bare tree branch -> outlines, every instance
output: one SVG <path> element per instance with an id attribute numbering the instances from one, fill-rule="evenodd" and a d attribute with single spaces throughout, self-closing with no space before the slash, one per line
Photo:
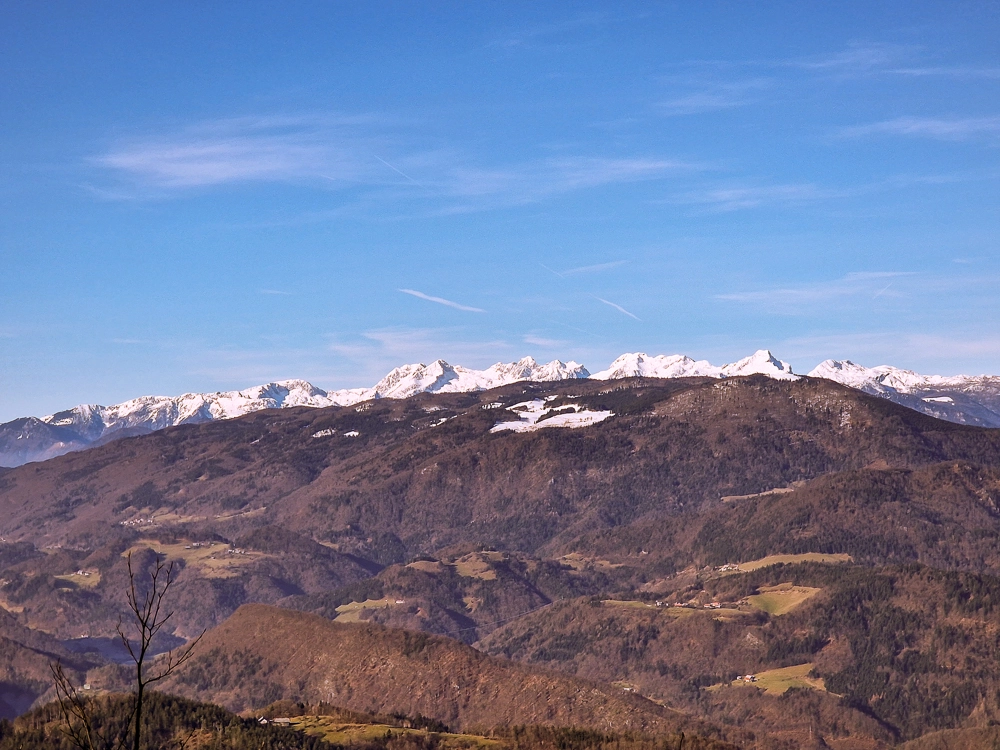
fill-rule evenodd
<path id="1" fill-rule="evenodd" d="M 129 621 L 135 630 L 135 639 L 130 638 L 123 615 L 119 617 L 116 630 L 135 667 L 133 698 L 131 707 L 113 735 L 106 735 L 98 731 L 91 707 L 74 686 L 60 663 L 50 665 L 62 716 L 66 727 L 63 731 L 73 744 L 83 750 L 140 750 L 145 693 L 147 687 L 168 677 L 190 659 L 204 632 L 179 651 L 171 650 L 160 659 L 155 670 L 147 670 L 147 663 L 154 639 L 172 617 L 173 611 L 165 611 L 164 604 L 167 593 L 175 581 L 174 564 L 158 556 L 149 577 L 149 586 L 140 594 L 138 582 L 139 577 L 133 567 L 131 552 L 125 556 L 129 580 L 126 592 L 126 601 L 130 614 Z M 107 730 L 111 732 L 116 722 L 111 721 Z M 187 745 L 189 738 L 182 741 L 181 748 Z"/>
<path id="2" fill-rule="evenodd" d="M 59 661 L 50 664 L 59 707 L 65 726 L 61 728 L 64 735 L 75 745 L 83 750 L 128 750 L 128 733 L 134 708 L 134 703 L 126 721 L 120 723 L 116 733 L 110 732 L 114 727 L 113 721 L 108 728 L 108 733 L 102 733 L 93 720 L 90 708 L 78 689 L 72 683 Z"/>

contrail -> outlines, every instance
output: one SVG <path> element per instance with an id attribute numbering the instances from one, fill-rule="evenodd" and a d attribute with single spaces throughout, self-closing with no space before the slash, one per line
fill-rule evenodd
<path id="1" fill-rule="evenodd" d="M 451 307 L 459 310 L 471 312 L 484 313 L 483 309 L 463 305 L 443 298 L 432 296 L 416 290 L 408 289 L 398 289 L 398 291 L 424 300 Z"/>
<path id="2" fill-rule="evenodd" d="M 635 315 L 617 304 L 602 298 L 594 296 L 597 300 L 616 309 L 622 313 L 636 320 L 641 322 L 641 320 Z"/>
<path id="3" fill-rule="evenodd" d="M 624 260 L 610 262 L 573 268 L 562 273 L 565 275 L 570 275 L 602 271 L 618 267 L 627 263 L 628 262 Z"/>
<path id="4" fill-rule="evenodd" d="M 873 300 L 879 297 L 880 296 L 892 286 L 892 282 L 888 284 L 882 289 L 873 296 Z"/>
<path id="5" fill-rule="evenodd" d="M 544 264 L 539 262 L 538 264 L 543 268 L 549 271 L 560 278 L 564 278 L 564 274 L 562 274 L 549 267 Z"/>
<path id="6" fill-rule="evenodd" d="M 396 172 L 415 185 L 423 189 L 427 188 L 399 169 L 377 155 L 373 154 L 371 155 L 384 165 Z"/>

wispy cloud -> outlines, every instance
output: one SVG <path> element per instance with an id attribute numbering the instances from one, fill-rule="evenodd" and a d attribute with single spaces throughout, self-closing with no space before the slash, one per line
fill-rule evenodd
<path id="1" fill-rule="evenodd" d="M 523 337 L 523 341 L 530 345 L 548 348 L 554 348 L 565 347 L 569 345 L 568 341 L 549 338 L 528 334 Z"/>
<path id="2" fill-rule="evenodd" d="M 654 103 L 654 108 L 664 115 L 691 115 L 731 109 L 761 102 L 770 92 L 785 93 L 800 84 L 803 77 L 812 84 L 824 80 L 838 81 L 887 76 L 989 80 L 1000 79 L 1000 67 L 988 66 L 940 64 L 937 60 L 929 59 L 926 50 L 919 46 L 860 40 L 835 51 L 804 57 L 774 59 L 726 60 L 692 60 L 679 65 L 685 71 L 664 79 L 676 93 Z"/>
<path id="3" fill-rule="evenodd" d="M 664 179 L 672 175 L 695 173 L 707 169 L 706 165 L 681 160 L 654 158 L 569 157 L 565 158 L 551 158 L 523 164 L 494 168 L 456 167 L 445 170 L 441 177 L 440 190 L 445 196 L 461 200 L 466 207 L 483 200 L 511 204 L 536 202 L 555 195 L 618 184 L 626 184 Z"/>
<path id="4" fill-rule="evenodd" d="M 352 190 L 354 206 L 372 206 L 401 201 L 417 202 L 423 215 L 448 215 L 535 202 L 568 192 L 675 177 L 707 169 L 704 164 L 654 155 L 624 156 L 578 155 L 543 158 L 499 165 L 487 155 L 474 155 L 454 146 L 444 146 L 421 125 L 371 117 L 280 117 L 236 118 L 196 123 L 176 131 L 123 140 L 88 161 L 105 175 L 116 178 L 111 186 L 99 185 L 88 188 L 105 199 L 164 197 L 192 190 L 252 183 L 308 183 L 321 190 Z"/>
<path id="5" fill-rule="evenodd" d="M 557 275 L 568 276 L 599 272 L 609 270 L 627 264 L 627 260 L 619 260 L 603 263 L 583 266 L 572 268 L 564 271 Z"/>
<path id="6" fill-rule="evenodd" d="M 425 186 L 420 183 L 404 172 L 392 164 L 378 156 L 373 154 L 373 157 L 378 161 L 404 178 L 413 184 L 424 189 Z"/>
<path id="7" fill-rule="evenodd" d="M 849 45 L 843 50 L 831 54 L 800 58 L 785 61 L 786 65 L 806 70 L 828 73 L 845 74 L 865 73 L 885 70 L 891 66 L 899 65 L 902 61 L 912 60 L 918 51 L 917 47 L 871 42 L 857 42 Z"/>
<path id="8" fill-rule="evenodd" d="M 615 303 L 600 297 L 595 296 L 594 298 L 603 303 L 617 310 L 625 315 L 634 319 L 641 322 L 641 319 L 621 306 Z"/>
<path id="9" fill-rule="evenodd" d="M 485 312 L 485 310 L 478 308 L 464 305 L 444 298 L 428 295 L 420 291 L 409 289 L 399 289 L 398 291 L 421 299 L 439 304 L 463 311 L 481 313 Z"/>
<path id="10" fill-rule="evenodd" d="M 996 170 L 984 169 L 942 174 L 902 174 L 890 176 L 877 181 L 848 186 L 834 187 L 808 183 L 765 185 L 710 185 L 655 201 L 662 204 L 699 206 L 708 212 L 726 212 L 774 206 L 801 206 L 806 204 L 842 200 L 880 193 L 923 186 L 943 185 L 971 181 L 996 180 L 1000 175 Z"/>
<path id="11" fill-rule="evenodd" d="M 1000 67 L 950 66 L 925 66 L 923 67 L 906 67 L 889 69 L 889 72 L 897 75 L 917 77 L 943 77 L 974 80 L 979 79 L 995 80 L 1000 78 Z"/>
<path id="12" fill-rule="evenodd" d="M 375 166 L 374 159 L 364 157 L 377 144 L 385 145 L 385 139 L 365 134 L 385 132 L 387 123 L 372 117 L 346 117 L 303 115 L 230 118 L 198 122 L 172 133 L 126 139 L 91 159 L 92 163 L 150 188 L 171 190 L 247 182 L 282 181 L 320 177 L 338 182 L 351 182 L 370 176 Z"/>
<path id="13" fill-rule="evenodd" d="M 127 338 L 111 338 L 111 343 L 122 345 L 140 345 L 146 343 L 145 341 L 139 339 Z"/>
<path id="14" fill-rule="evenodd" d="M 1000 137 L 1000 116 L 965 118 L 948 118 L 914 117 L 907 116 L 869 124 L 841 128 L 836 132 L 840 137 L 853 138 L 877 135 L 892 135 L 925 137 L 941 140 L 960 141 L 981 138 L 988 138 L 992 139 Z"/>
<path id="15" fill-rule="evenodd" d="M 293 295 L 291 292 L 279 290 L 271 289 L 261 289 L 258 291 L 262 294 L 266 295 L 289 296 Z"/>
<path id="16" fill-rule="evenodd" d="M 582 31 L 597 29 L 606 25 L 611 18 L 603 13 L 584 13 L 565 20 L 547 24 L 542 24 L 499 35 L 488 42 L 487 47 L 506 51 L 544 46 L 564 45 L 568 39 Z"/>
<path id="17" fill-rule="evenodd" d="M 697 74 L 697 76 L 675 77 L 667 80 L 679 84 L 689 91 L 656 103 L 655 108 L 662 114 L 678 116 L 704 113 L 741 107 L 758 101 L 761 92 L 773 86 L 772 79 L 759 77 L 750 79 L 722 80 L 713 80 Z"/>
<path id="18" fill-rule="evenodd" d="M 874 297 L 885 296 L 890 297 L 901 296 L 900 292 L 890 290 L 893 280 L 914 276 L 915 272 L 887 271 L 876 272 L 854 272 L 837 279 L 791 287 L 782 287 L 716 295 L 716 299 L 735 302 L 768 304 L 791 309 L 797 307 L 863 294 L 870 295 L 875 292 Z"/>
<path id="19" fill-rule="evenodd" d="M 858 190 L 826 188 L 811 183 L 770 185 L 708 187 L 669 198 L 662 202 L 685 205 L 699 205 L 713 211 L 726 212 L 772 205 L 800 204 L 832 199 L 850 197 L 857 194 Z"/>

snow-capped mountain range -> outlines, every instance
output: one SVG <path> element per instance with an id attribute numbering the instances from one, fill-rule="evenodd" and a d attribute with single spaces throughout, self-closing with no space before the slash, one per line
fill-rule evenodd
<path id="1" fill-rule="evenodd" d="M 987 375 L 971 376 L 950 376 L 924 375 L 908 370 L 883 365 L 872 368 L 863 367 L 848 360 L 825 360 L 808 373 L 809 377 L 825 378 L 874 395 L 880 396 L 935 417 L 958 423 L 989 427 L 1000 427 L 1000 376 Z"/>
<path id="2" fill-rule="evenodd" d="M 513 363 L 498 363 L 484 370 L 475 370 L 438 360 L 429 364 L 412 364 L 395 368 L 372 387 L 327 392 L 303 380 L 279 381 L 239 391 L 208 393 L 190 393 L 175 397 L 145 396 L 110 406 L 82 405 L 41 418 L 25 417 L 0 425 L 0 466 L 13 466 L 44 459 L 124 437 L 149 433 L 170 426 L 232 418 L 259 410 L 276 408 L 346 406 L 377 398 L 405 398 L 423 392 L 439 393 L 480 391 L 522 381 L 544 382 L 580 378 L 611 380 L 632 377 L 670 378 L 697 377 L 725 378 L 759 374 L 782 380 L 798 380 L 790 365 L 774 357 L 769 351 L 761 350 L 732 364 L 717 366 L 682 355 L 656 356 L 632 352 L 619 357 L 605 370 L 591 374 L 581 363 L 554 361 L 542 365 L 529 356 Z M 807 375 L 829 379 L 894 401 L 944 420 L 1000 428 L 1000 376 L 927 376 L 888 366 L 866 368 L 848 361 L 825 360 Z"/>
<path id="3" fill-rule="evenodd" d="M 718 367 L 704 360 L 696 361 L 684 355 L 662 355 L 651 357 L 643 353 L 631 353 L 620 356 L 605 370 L 591 375 L 592 378 L 605 380 L 632 377 L 676 378 L 701 376 L 719 378 L 733 377 L 754 374 L 763 374 L 775 379 L 788 380 L 797 379 L 788 363 L 778 360 L 768 350 L 759 350 L 752 355 L 733 363 Z"/>

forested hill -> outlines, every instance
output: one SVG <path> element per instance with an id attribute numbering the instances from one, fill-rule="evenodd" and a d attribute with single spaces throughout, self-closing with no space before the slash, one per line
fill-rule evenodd
<path id="1" fill-rule="evenodd" d="M 760 376 L 729 380 L 625 380 L 610 384 L 587 381 L 515 385 L 479 394 L 424 395 L 405 400 L 367 402 L 359 406 L 261 412 L 230 421 L 173 428 L 9 471 L 0 478 L 0 501 L 5 509 L 0 531 L 4 538 L 93 549 L 136 532 L 210 528 L 233 540 L 253 528 L 275 524 L 336 545 L 338 549 L 382 565 L 464 541 L 529 552 L 566 544 L 582 532 L 628 524 L 643 517 L 711 508 L 723 497 L 758 493 L 829 473 L 875 465 L 906 468 L 957 459 L 991 467 L 1000 466 L 1000 431 L 972 428 L 939 421 L 825 380 L 777 381 Z M 510 406 L 538 400 L 547 410 L 532 432 L 493 431 L 498 423 L 519 421 Z M 614 415 L 583 429 L 545 428 L 546 421 L 573 410 Z"/>

